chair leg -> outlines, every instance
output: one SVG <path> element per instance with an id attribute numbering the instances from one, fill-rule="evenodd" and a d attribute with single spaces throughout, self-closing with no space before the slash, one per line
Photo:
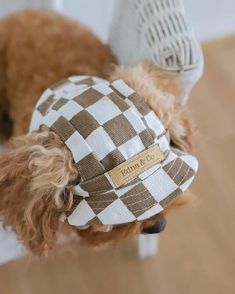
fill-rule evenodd
<path id="1" fill-rule="evenodd" d="M 143 235 L 141 233 L 138 237 L 138 256 L 141 260 L 142 259 L 156 255 L 157 251 L 158 253 L 159 236 L 157 235 Z"/>

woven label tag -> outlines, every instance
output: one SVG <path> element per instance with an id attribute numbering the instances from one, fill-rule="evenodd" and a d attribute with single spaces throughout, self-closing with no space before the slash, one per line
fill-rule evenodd
<path id="1" fill-rule="evenodd" d="M 138 154 L 130 159 L 126 161 L 114 168 L 110 171 L 108 173 L 112 179 L 117 188 L 125 184 L 130 180 L 136 177 L 143 172 L 149 168 L 165 159 L 165 157 L 163 153 L 160 149 L 158 145 L 154 145 L 148 149 Z"/>

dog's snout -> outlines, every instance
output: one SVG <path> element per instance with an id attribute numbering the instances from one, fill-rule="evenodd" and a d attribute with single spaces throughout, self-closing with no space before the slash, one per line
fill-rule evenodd
<path id="1" fill-rule="evenodd" d="M 144 229 L 143 232 L 143 233 L 148 234 L 154 234 L 159 233 L 165 229 L 167 222 L 165 218 L 164 217 L 160 219 L 153 225 Z"/>

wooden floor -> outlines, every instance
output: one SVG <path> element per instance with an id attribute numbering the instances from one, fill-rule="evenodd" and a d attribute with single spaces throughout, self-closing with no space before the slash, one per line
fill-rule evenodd
<path id="1" fill-rule="evenodd" d="M 206 69 L 204 77 L 196 87 L 191 98 L 190 103 L 193 107 L 198 123 L 200 131 L 197 154 L 200 161 L 200 172 L 193 185 L 194 192 L 198 195 L 199 202 L 195 208 L 184 208 L 169 215 L 167 229 L 161 236 L 159 253 L 156 257 L 143 261 L 137 260 L 135 243 L 131 242 L 115 249 L 108 249 L 101 251 L 91 251 L 85 248 L 80 249 L 77 256 L 61 256 L 49 261 L 33 261 L 25 258 L 1 267 L 0 272 L 0 294 L 46 294 L 51 293 L 60 294 L 64 293 L 99 294 L 120 294 L 125 293 L 132 294 L 231 294 L 235 294 L 235 144 L 235 37 L 204 46 L 205 52 Z"/>

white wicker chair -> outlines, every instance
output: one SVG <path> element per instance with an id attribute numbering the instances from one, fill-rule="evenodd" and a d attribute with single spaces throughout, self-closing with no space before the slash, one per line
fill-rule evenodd
<path id="1" fill-rule="evenodd" d="M 186 17 L 183 5 L 181 0 L 117 0 L 114 15 L 113 22 L 110 34 L 109 43 L 120 64 L 132 64 L 144 59 L 152 60 L 159 68 L 180 76 L 185 87 L 185 94 L 187 95 L 193 86 L 201 76 L 203 69 L 203 57 L 201 48 Z"/>

